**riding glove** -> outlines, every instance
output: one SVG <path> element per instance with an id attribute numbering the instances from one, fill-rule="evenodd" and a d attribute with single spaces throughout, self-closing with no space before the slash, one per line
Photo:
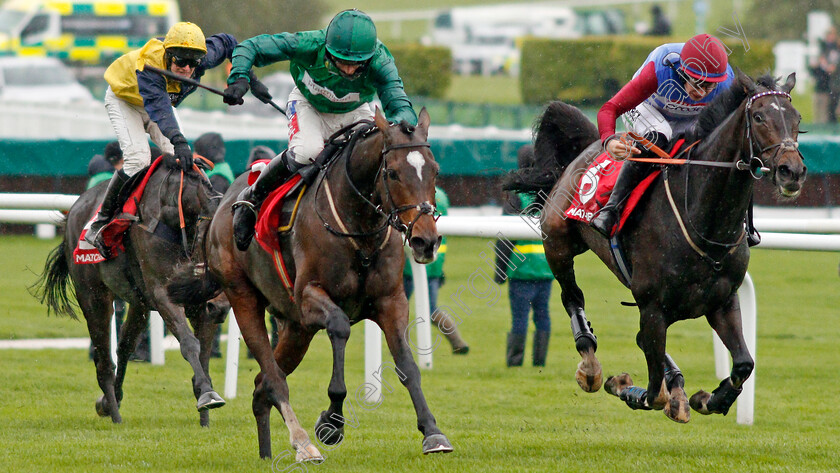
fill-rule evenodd
<path id="1" fill-rule="evenodd" d="M 251 79 L 250 86 L 252 95 L 264 103 L 269 103 L 273 98 L 268 89 L 261 81 L 255 79 Z"/>
<path id="2" fill-rule="evenodd" d="M 180 133 L 171 139 L 171 141 L 174 146 L 174 155 L 180 164 L 182 170 L 189 171 L 193 165 L 193 153 L 185 137 Z"/>
<path id="3" fill-rule="evenodd" d="M 249 89 L 249 83 L 247 78 L 239 78 L 232 84 L 225 88 L 223 102 L 229 105 L 240 105 L 244 103 L 243 97 Z"/>

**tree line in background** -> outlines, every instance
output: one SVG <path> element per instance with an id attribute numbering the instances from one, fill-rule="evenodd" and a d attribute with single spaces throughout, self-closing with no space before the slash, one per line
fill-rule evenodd
<path id="1" fill-rule="evenodd" d="M 292 32 L 324 28 L 323 17 L 329 13 L 323 0 L 250 0 L 246 2 L 232 2 L 228 0 L 179 0 L 182 20 L 198 24 L 207 35 L 223 32 L 233 34 L 239 41 L 261 34 L 271 34 L 285 32 Z"/>
<path id="2" fill-rule="evenodd" d="M 758 38 L 774 41 L 787 40 L 802 40 L 807 30 L 807 13 L 811 11 L 820 10 L 827 12 L 837 23 L 838 14 L 840 14 L 840 2 L 836 0 L 788 0 L 781 2 L 777 0 L 752 0 L 752 4 L 744 18 L 740 18 L 745 32 L 749 39 Z"/>

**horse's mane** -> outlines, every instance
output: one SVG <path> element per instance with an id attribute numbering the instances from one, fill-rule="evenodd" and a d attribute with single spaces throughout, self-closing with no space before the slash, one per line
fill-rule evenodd
<path id="1" fill-rule="evenodd" d="M 757 88 L 769 90 L 778 90 L 777 81 L 769 74 L 762 75 L 755 82 L 748 75 L 737 73 L 729 88 L 725 90 L 720 94 L 706 107 L 699 113 L 693 135 L 693 139 L 702 139 L 707 137 L 750 96 L 755 93 Z"/>

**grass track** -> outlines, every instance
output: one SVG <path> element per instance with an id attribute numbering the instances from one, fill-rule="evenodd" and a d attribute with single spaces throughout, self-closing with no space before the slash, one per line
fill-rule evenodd
<path id="1" fill-rule="evenodd" d="M 552 299 L 553 335 L 546 369 L 503 367 L 503 350 L 510 319 L 505 286 L 495 302 L 462 292 L 470 314 L 461 313 L 463 334 L 473 347 L 468 357 L 455 357 L 443 350 L 436 351 L 433 371 L 423 371 L 423 387 L 436 418 L 457 449 L 450 455 L 424 457 L 420 452 L 421 438 L 407 393 L 394 378 L 381 406 L 373 411 L 362 410 L 351 394 L 362 381 L 363 338 L 357 328 L 348 345 L 347 384 L 359 427 L 347 427 L 345 441 L 332 450 L 325 450 L 326 462 L 307 471 L 435 472 L 440 471 L 641 471 L 836 472 L 840 467 L 840 426 L 836 423 L 840 325 L 836 321 L 838 298 L 837 258 L 833 254 L 756 250 L 749 270 L 757 286 L 759 311 L 756 422 L 752 427 L 736 425 L 735 416 L 693 416 L 689 425 L 674 424 L 658 412 L 634 412 L 606 393 L 585 394 L 577 386 L 572 376 L 578 360 L 556 289 Z M 188 472 L 198 471 L 231 472 L 292 471 L 289 457 L 281 458 L 289 439 L 276 411 L 273 417 L 275 463 L 258 460 L 250 397 L 256 363 L 243 357 L 240 361 L 239 396 L 211 414 L 211 429 L 198 428 L 187 364 L 174 352 L 168 352 L 165 367 L 130 364 L 120 426 L 97 417 L 92 406 L 99 393 L 85 350 L 1 351 L 0 407 L 0 471 L 21 472 Z M 26 237 L 4 237 L 0 239 L 0 290 L 0 338 L 84 335 L 84 323 L 50 317 L 23 289 L 40 269 L 47 253 L 58 241 L 42 242 Z M 587 309 L 600 343 L 599 357 L 608 375 L 627 370 L 642 385 L 645 374 L 643 355 L 633 343 L 639 320 L 633 309 L 617 305 L 629 295 L 591 255 L 578 259 L 579 282 L 588 295 Z M 716 387 L 710 331 L 704 319 L 679 323 L 669 330 L 669 351 L 685 373 L 688 393 Z M 299 419 L 311 433 L 315 417 L 326 407 L 330 360 L 328 338 L 319 333 L 301 367 L 289 378 L 292 402 Z M 476 239 L 451 238 L 442 304 L 483 264 L 478 256 L 486 242 Z M 219 390 L 223 384 L 223 364 L 216 360 L 211 373 Z"/>

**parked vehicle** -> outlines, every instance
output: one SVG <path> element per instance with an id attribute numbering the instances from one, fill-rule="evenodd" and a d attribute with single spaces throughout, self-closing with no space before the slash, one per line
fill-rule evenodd
<path id="1" fill-rule="evenodd" d="M 88 89 L 79 83 L 68 68 L 62 62 L 55 58 L 43 57 L 28 57 L 24 58 L 12 57 L 0 57 L 0 102 L 36 102 L 58 104 L 76 102 L 94 102 L 94 98 Z"/>
<path id="2" fill-rule="evenodd" d="M 142 46 L 151 37 L 164 36 L 170 27 L 179 20 L 180 16 L 177 0 L 6 0 L 0 7 L 0 55 L 37 56 L 52 56 L 72 64 L 106 64 L 125 53 Z"/>

